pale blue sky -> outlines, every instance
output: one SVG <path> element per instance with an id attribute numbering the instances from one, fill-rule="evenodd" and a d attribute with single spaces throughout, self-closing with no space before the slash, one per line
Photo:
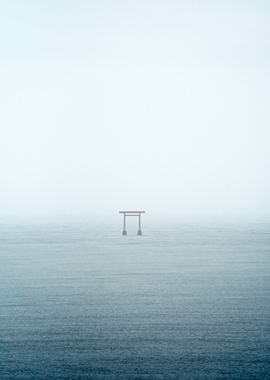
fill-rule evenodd
<path id="1" fill-rule="evenodd" d="M 0 98 L 1 102 L 0 125 L 0 207 L 3 216 L 30 215 L 91 215 L 99 211 L 110 214 L 121 208 L 144 208 L 153 214 L 170 213 L 180 215 L 270 215 L 269 145 L 270 51 L 270 7 L 268 1 L 14 1 L 0 1 Z"/>

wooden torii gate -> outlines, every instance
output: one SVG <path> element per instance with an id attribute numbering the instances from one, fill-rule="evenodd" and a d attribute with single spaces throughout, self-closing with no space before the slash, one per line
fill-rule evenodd
<path id="1" fill-rule="evenodd" d="M 142 235 L 141 226 L 141 214 L 145 213 L 145 211 L 119 211 L 119 213 L 123 214 L 124 218 L 123 223 L 123 230 L 122 234 L 125 235 L 127 235 L 126 224 L 126 217 L 129 216 L 137 216 L 138 218 L 138 230 L 137 235 L 140 236 Z"/>

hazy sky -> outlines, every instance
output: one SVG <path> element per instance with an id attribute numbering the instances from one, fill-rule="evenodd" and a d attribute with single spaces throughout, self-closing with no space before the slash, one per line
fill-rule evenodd
<path id="1" fill-rule="evenodd" d="M 153 214 L 244 215 L 270 215 L 270 5 L 269 1 L 229 0 L 162 0 L 94 0 L 0 0 L 0 202 L 1 216 L 62 215 L 89 215 L 98 213 L 115 214 L 119 209 L 142 208 Z"/>

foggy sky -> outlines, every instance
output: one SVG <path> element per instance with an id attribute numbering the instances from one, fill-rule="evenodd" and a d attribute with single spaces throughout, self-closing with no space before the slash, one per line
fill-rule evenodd
<path id="1" fill-rule="evenodd" d="M 10 0 L 1 2 L 0 23 L 0 102 L 0 218 L 6 216 L 93 215 L 99 212 L 110 215 L 121 209 L 145 209 L 151 214 L 197 215 L 259 215 L 270 216 L 270 177 L 269 173 L 270 151 L 270 106 L 270 7 L 268 1 L 228 0 L 171 1 L 65 0 Z"/>

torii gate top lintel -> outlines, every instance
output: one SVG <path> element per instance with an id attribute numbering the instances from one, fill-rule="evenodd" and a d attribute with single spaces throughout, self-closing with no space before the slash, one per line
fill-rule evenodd
<path id="1" fill-rule="evenodd" d="M 131 215 L 135 214 L 137 217 L 138 214 L 145 213 L 145 211 L 119 211 L 119 213 L 126 214 L 133 214 Z"/>

